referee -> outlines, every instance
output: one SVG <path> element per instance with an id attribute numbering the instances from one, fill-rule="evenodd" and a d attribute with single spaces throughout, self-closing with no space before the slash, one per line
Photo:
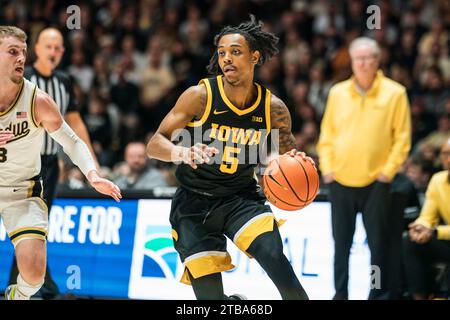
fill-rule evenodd
<path id="1" fill-rule="evenodd" d="M 36 60 L 32 67 L 27 67 L 25 71 L 24 77 L 34 83 L 42 90 L 51 96 L 58 106 L 67 123 L 88 146 L 98 167 L 98 163 L 89 138 L 88 132 L 79 113 L 72 86 L 69 76 L 63 72 L 56 69 L 60 62 L 64 51 L 63 38 L 61 33 L 57 29 L 51 28 L 47 28 L 42 30 L 38 36 L 35 46 Z M 58 156 L 57 158 L 58 147 L 57 143 L 45 132 L 43 146 L 41 152 L 41 174 L 43 179 L 44 191 L 44 198 L 50 211 L 53 201 L 56 195 L 56 188 L 59 176 Z M 57 286 L 51 277 L 47 263 L 45 282 L 40 292 L 43 299 L 53 299 L 59 295 L 59 291 Z M 18 271 L 15 257 L 10 275 L 9 284 L 14 283 L 17 277 Z"/>

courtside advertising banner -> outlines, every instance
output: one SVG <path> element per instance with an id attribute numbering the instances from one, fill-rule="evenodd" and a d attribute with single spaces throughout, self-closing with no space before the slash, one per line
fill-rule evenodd
<path id="1" fill-rule="evenodd" d="M 179 282 L 184 268 L 173 246 L 172 231 L 169 221 L 171 201 L 161 199 L 123 200 L 119 203 L 105 199 L 57 199 L 50 215 L 48 241 L 48 256 L 50 271 L 61 292 L 85 297 L 177 300 L 195 298 L 191 287 Z M 285 253 L 300 280 L 311 299 L 331 299 L 334 293 L 333 278 L 333 243 L 329 202 L 314 202 L 298 212 L 285 212 L 273 207 L 274 215 L 279 221 L 286 220 L 280 228 Z M 277 289 L 256 261 L 240 251 L 232 242 L 228 241 L 228 250 L 235 268 L 223 273 L 225 294 L 241 293 L 252 299 L 280 299 Z M 349 299 L 367 299 L 370 283 L 370 255 L 361 216 L 358 215 L 350 260 Z M 0 223 L 0 290 L 6 289 L 12 260 L 13 250 L 2 223 Z"/>

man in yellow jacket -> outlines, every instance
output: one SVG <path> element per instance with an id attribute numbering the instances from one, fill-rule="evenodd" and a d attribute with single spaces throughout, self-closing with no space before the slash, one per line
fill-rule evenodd
<path id="1" fill-rule="evenodd" d="M 348 264 L 355 226 L 357 212 L 362 212 L 371 255 L 371 263 L 376 276 L 380 276 L 379 281 L 375 281 L 369 295 L 369 299 L 388 299 L 387 258 L 386 250 L 388 246 L 386 234 L 389 226 L 389 193 L 390 183 L 409 153 L 411 136 L 411 125 L 409 105 L 405 87 L 384 76 L 379 67 L 380 50 L 376 41 L 365 37 L 354 39 L 349 48 L 352 66 L 353 76 L 349 79 L 333 86 L 330 91 L 324 116 L 321 126 L 321 133 L 318 145 L 320 166 L 324 181 L 329 187 L 329 195 L 332 207 L 332 226 L 335 245 L 334 278 L 336 294 L 333 299 L 348 299 Z"/>
<path id="2" fill-rule="evenodd" d="M 440 155 L 444 170 L 433 175 L 427 189 L 424 205 L 420 215 L 414 222 L 409 225 L 409 237 L 405 242 L 405 265 L 408 285 L 414 299 L 428 299 L 430 292 L 428 275 L 431 274 L 428 269 L 434 262 L 445 262 L 450 263 L 450 139 L 442 146 Z"/>

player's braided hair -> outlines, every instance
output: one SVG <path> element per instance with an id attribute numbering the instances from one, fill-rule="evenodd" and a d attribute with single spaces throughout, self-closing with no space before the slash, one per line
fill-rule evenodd
<path id="1" fill-rule="evenodd" d="M 246 40 L 251 51 L 255 51 L 257 50 L 261 53 L 258 63 L 259 66 L 271 58 L 274 55 L 278 53 L 278 49 L 276 45 L 280 39 L 271 33 L 262 31 L 263 22 L 257 21 L 254 15 L 250 15 L 251 20 L 243 23 L 236 27 L 232 26 L 227 26 L 223 28 L 219 34 L 214 37 L 214 45 L 217 46 L 222 36 L 229 34 L 241 34 Z M 218 56 L 217 51 L 215 51 L 207 67 L 207 71 L 211 74 L 218 75 L 221 71 L 218 62 Z"/>

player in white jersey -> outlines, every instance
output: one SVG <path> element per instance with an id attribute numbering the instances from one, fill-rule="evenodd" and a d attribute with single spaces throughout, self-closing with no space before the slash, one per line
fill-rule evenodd
<path id="1" fill-rule="evenodd" d="M 92 155 L 84 142 L 74 133 L 63 119 L 56 104 L 49 96 L 23 77 L 27 49 L 25 33 L 19 28 L 8 26 L 0 26 L 0 214 L 9 237 L 14 246 L 19 270 L 17 284 L 9 286 L 6 291 L 6 299 L 28 299 L 40 289 L 44 280 L 46 264 L 46 238 L 48 227 L 48 211 L 45 203 L 42 199 L 42 181 L 39 176 L 40 168 L 40 153 L 45 129 L 53 139 L 59 143 L 70 158 L 83 172 L 92 186 L 99 192 L 113 197 L 116 201 L 120 201 L 121 197 L 120 189 L 112 182 L 99 176 Z"/>

